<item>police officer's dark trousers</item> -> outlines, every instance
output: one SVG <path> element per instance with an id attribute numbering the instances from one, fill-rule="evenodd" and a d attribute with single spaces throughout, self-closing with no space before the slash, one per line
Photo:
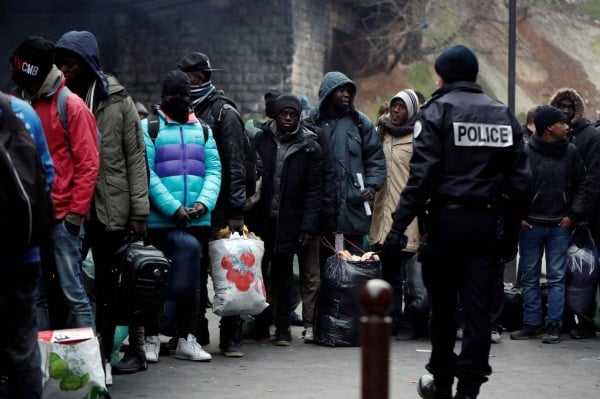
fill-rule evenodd
<path id="1" fill-rule="evenodd" d="M 494 260 L 494 251 L 496 228 L 496 219 L 494 210 L 483 207 L 474 208 L 451 204 L 441 204 L 433 210 L 429 224 L 429 235 L 421 256 L 424 282 L 429 292 L 432 305 L 431 331 L 432 351 L 427 368 L 434 376 L 437 386 L 451 386 L 455 375 L 458 379 L 457 391 L 476 398 L 480 386 L 491 372 L 488 362 L 491 328 L 490 311 L 497 266 Z M 462 350 L 457 357 L 454 353 L 456 330 L 455 312 L 458 293 L 463 308 L 464 334 L 462 342 Z"/>

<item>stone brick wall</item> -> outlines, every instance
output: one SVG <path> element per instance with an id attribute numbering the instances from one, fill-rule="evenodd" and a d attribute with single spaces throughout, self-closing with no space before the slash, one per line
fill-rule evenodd
<path id="1" fill-rule="evenodd" d="M 264 108 L 263 95 L 270 87 L 308 97 L 312 102 L 316 101 L 321 78 L 326 71 L 332 44 L 332 28 L 348 25 L 348 9 L 332 0 L 229 0 L 180 1 L 173 4 L 168 0 L 155 2 L 126 2 L 128 6 L 97 7 L 75 11 L 66 9 L 29 15 L 25 12 L 0 17 L 0 24 L 7 33 L 0 45 L 0 51 L 8 58 L 12 50 L 29 34 L 37 34 L 55 41 L 67 30 L 91 30 L 98 38 L 103 69 L 116 75 L 136 101 L 140 101 L 148 105 L 160 101 L 161 81 L 166 72 L 175 68 L 182 56 L 191 51 L 202 51 L 210 57 L 213 67 L 223 69 L 212 73 L 212 82 L 236 101 L 244 115 L 262 116 Z M 0 83 L 10 86 L 9 79 L 0 68 Z"/>

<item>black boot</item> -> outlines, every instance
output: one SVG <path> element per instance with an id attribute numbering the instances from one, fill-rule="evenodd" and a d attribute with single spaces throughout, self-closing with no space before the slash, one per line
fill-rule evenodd
<path id="1" fill-rule="evenodd" d="M 424 399 L 452 399 L 452 386 L 437 387 L 432 375 L 426 374 L 420 378 L 417 386 L 417 390 L 420 397 Z"/>
<path id="2" fill-rule="evenodd" d="M 112 367 L 112 374 L 128 374 L 146 370 L 148 368 L 145 353 L 143 350 L 136 349 L 132 348 L 126 352 L 124 356 L 121 361 Z"/>

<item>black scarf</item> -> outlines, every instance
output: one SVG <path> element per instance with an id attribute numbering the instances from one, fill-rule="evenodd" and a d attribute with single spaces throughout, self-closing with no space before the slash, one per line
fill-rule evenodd
<path id="1" fill-rule="evenodd" d="M 410 134 L 414 132 L 414 120 L 411 124 L 410 122 L 403 125 L 396 125 L 392 124 L 390 118 L 389 114 L 385 114 L 380 117 L 378 121 L 378 127 L 381 132 L 382 136 L 384 132 L 387 132 L 394 137 L 402 137 Z"/>

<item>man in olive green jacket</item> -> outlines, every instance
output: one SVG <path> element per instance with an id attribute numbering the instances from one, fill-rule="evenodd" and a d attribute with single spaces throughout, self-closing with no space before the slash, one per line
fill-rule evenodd
<path id="1" fill-rule="evenodd" d="M 146 218 L 149 213 L 148 180 L 144 138 L 135 104 L 116 78 L 103 72 L 100 67 L 98 45 L 94 35 L 86 31 L 72 31 L 64 34 L 56 44 L 56 63 L 63 71 L 69 88 L 83 99 L 95 116 L 99 133 L 100 167 L 89 219 L 86 225 L 86 242 L 92 249 L 95 267 L 96 325 L 101 335 L 105 359 L 110 359 L 116 322 L 110 303 L 111 283 L 110 272 L 115 252 L 126 243 L 144 239 L 146 231 Z M 144 348 L 143 328 L 137 328 L 130 320 L 130 349 L 121 362 L 114 366 L 113 372 L 129 373 L 145 370 L 147 366 Z M 107 379 L 110 384 L 110 372 L 107 370 Z"/>

